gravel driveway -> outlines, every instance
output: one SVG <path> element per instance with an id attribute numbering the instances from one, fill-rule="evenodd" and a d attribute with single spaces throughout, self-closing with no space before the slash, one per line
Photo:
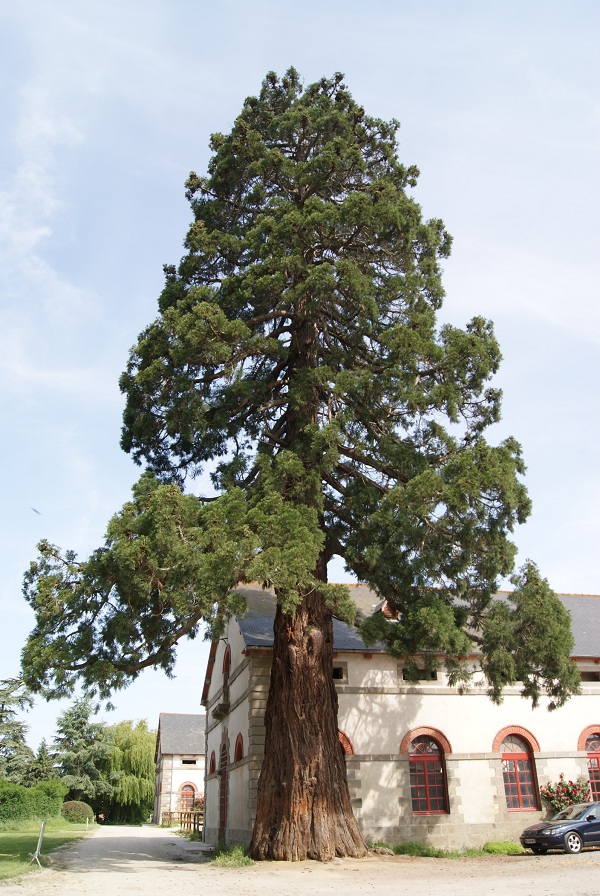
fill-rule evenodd
<path id="1" fill-rule="evenodd" d="M 449 860 L 371 856 L 362 860 L 337 860 L 325 865 L 313 862 L 291 863 L 260 863 L 241 869 L 214 868 L 207 860 L 203 845 L 186 841 L 172 832 L 153 827 L 111 827 L 100 828 L 83 841 L 62 848 L 54 853 L 52 867 L 29 875 L 19 883 L 0 884 L 0 896 L 196 896 L 203 892 L 242 896 L 327 896 L 335 892 L 348 896 L 397 896 L 402 893 L 418 896 L 506 896 L 595 896 L 600 892 L 600 850 L 590 851 L 576 856 L 553 854 L 545 856 L 491 857 Z"/>

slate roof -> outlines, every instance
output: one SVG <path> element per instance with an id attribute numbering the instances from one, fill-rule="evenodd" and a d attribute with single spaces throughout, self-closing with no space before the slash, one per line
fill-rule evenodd
<path id="1" fill-rule="evenodd" d="M 240 586 L 237 590 L 247 598 L 248 608 L 246 615 L 236 617 L 246 647 L 273 647 L 273 622 L 275 611 L 275 598 L 272 591 L 264 589 L 258 586 Z M 334 642 L 334 649 L 340 651 L 359 651 L 384 652 L 383 646 L 366 648 L 355 628 L 335 618 L 333 622 Z M 351 586 L 353 596 L 360 610 L 366 615 L 370 615 L 377 604 L 376 596 L 364 585 Z"/>
<path id="2" fill-rule="evenodd" d="M 582 658 L 600 658 L 600 596 L 594 595 L 556 594 L 571 615 L 575 646 L 573 655 Z M 275 610 L 275 598 L 272 592 L 256 586 L 240 586 L 238 590 L 247 598 L 248 610 L 245 616 L 236 616 L 246 647 L 273 647 L 273 621 Z M 385 652 L 381 644 L 366 648 L 354 627 L 334 619 L 334 649 L 338 651 Z M 366 585 L 350 585 L 351 594 L 363 616 L 371 615 L 380 604 L 377 596 Z"/>
<path id="3" fill-rule="evenodd" d="M 600 595 L 570 594 L 559 594 L 558 596 L 571 615 L 572 623 L 572 629 L 575 641 L 574 656 L 579 657 L 600 657 Z"/>
<path id="4" fill-rule="evenodd" d="M 160 746 L 161 755 L 182 754 L 188 755 L 205 754 L 205 714 L 185 714 L 161 713 L 159 717 L 159 726 L 157 738 L 157 747 Z"/>

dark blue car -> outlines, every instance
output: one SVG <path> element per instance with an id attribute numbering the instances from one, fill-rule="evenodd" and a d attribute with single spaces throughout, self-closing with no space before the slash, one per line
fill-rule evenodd
<path id="1" fill-rule="evenodd" d="M 576 804 L 562 810 L 550 820 L 539 822 L 525 829 L 520 838 L 522 846 L 538 854 L 546 853 L 549 849 L 562 849 L 570 853 L 579 853 L 584 846 L 600 846 L 600 802 Z"/>

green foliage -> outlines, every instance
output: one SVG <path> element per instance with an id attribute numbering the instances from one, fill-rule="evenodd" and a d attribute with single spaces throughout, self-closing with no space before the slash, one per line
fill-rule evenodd
<path id="1" fill-rule="evenodd" d="M 26 724 L 17 718 L 17 712 L 30 707 L 33 700 L 21 678 L 0 681 L 0 777 L 17 784 L 26 783 L 27 772 L 33 759 L 33 753 L 27 744 L 25 739 L 28 728 Z"/>
<path id="2" fill-rule="evenodd" d="M 26 709 L 31 707 L 33 700 L 31 695 L 28 691 L 24 682 L 21 678 L 0 680 L 0 725 L 4 726 L 9 724 L 17 709 Z"/>
<path id="3" fill-rule="evenodd" d="M 212 857 L 212 863 L 219 867 L 240 867 L 249 866 L 254 864 L 253 860 L 248 856 L 248 849 L 238 844 L 227 846 L 220 844 L 213 850 Z"/>
<path id="4" fill-rule="evenodd" d="M 111 787 L 102 774 L 109 750 L 106 740 L 106 726 L 91 720 L 97 711 L 89 699 L 84 698 L 74 701 L 73 705 L 58 717 L 54 743 L 55 760 L 61 780 L 67 787 L 70 801 L 85 798 L 97 811 L 102 805 L 102 800 L 111 792 Z"/>
<path id="5" fill-rule="evenodd" d="M 518 843 L 510 841 L 486 842 L 482 848 L 467 848 L 455 850 L 448 850 L 431 846 L 421 841 L 406 841 L 389 847 L 384 843 L 371 844 L 371 849 L 381 846 L 389 848 L 397 855 L 407 855 L 417 857 L 451 859 L 469 857 L 477 857 L 485 855 L 517 855 L 524 854 L 525 850 Z"/>
<path id="6" fill-rule="evenodd" d="M 522 855 L 526 852 L 520 844 L 512 841 L 490 841 L 483 844 L 482 851 L 487 854 L 498 855 Z"/>
<path id="7" fill-rule="evenodd" d="M 83 823 L 94 820 L 94 812 L 91 806 L 83 801 L 72 800 L 68 800 L 63 803 L 61 810 L 62 815 L 69 823 Z"/>
<path id="8" fill-rule="evenodd" d="M 54 764 L 54 759 L 47 746 L 45 739 L 42 739 L 36 755 L 31 761 L 23 773 L 21 783 L 27 786 L 34 786 L 38 783 L 57 777 L 57 773 Z"/>
<path id="9" fill-rule="evenodd" d="M 146 821 L 152 812 L 155 786 L 155 769 L 154 756 L 156 741 L 156 732 L 148 730 L 146 722 L 142 721 L 135 724 L 129 720 L 108 728 L 107 739 L 110 750 L 108 755 L 107 778 L 113 788 L 106 811 L 106 817 L 109 822 L 122 823 L 126 822 L 135 823 Z"/>
<path id="10" fill-rule="evenodd" d="M 407 841 L 402 843 L 396 844 L 392 847 L 394 854 L 399 855 L 407 855 L 419 857 L 425 857 L 440 858 L 447 857 L 449 851 L 438 848 L 432 847 L 420 841 Z"/>
<path id="11" fill-rule="evenodd" d="M 66 785 L 57 779 L 39 783 L 34 787 L 27 787 L 0 780 L 0 822 L 11 822 L 36 818 L 47 819 L 59 816 L 64 797 L 68 789 Z"/>
<path id="12" fill-rule="evenodd" d="M 548 782 L 546 786 L 540 786 L 540 793 L 542 800 L 556 812 L 574 804 L 588 802 L 591 798 L 589 781 L 584 778 L 579 778 L 575 781 L 571 780 L 566 780 L 563 773 L 560 773 L 558 783 Z"/>
<path id="13" fill-rule="evenodd" d="M 154 753 L 157 733 L 149 731 L 145 721 L 138 722 L 124 721 L 112 726 L 91 721 L 96 711 L 90 699 L 79 699 L 59 717 L 55 741 L 56 757 L 62 781 L 68 784 L 70 798 L 74 800 L 84 799 L 92 805 L 95 813 L 103 812 L 106 822 L 139 823 L 148 819 L 153 805 L 155 777 Z"/>
<path id="14" fill-rule="evenodd" d="M 480 856 L 483 855 L 483 850 L 472 848 L 466 848 L 458 850 L 450 850 L 434 847 L 419 841 L 407 841 L 399 844 L 395 844 L 392 848 L 393 853 L 397 855 L 408 855 L 417 857 L 430 858 L 455 859 L 459 858 Z"/>
<path id="15" fill-rule="evenodd" d="M 27 685 L 50 696 L 71 693 L 79 677 L 87 690 L 106 696 L 152 665 L 172 672 L 178 638 L 195 635 L 203 619 L 214 636 L 240 601 L 232 591 L 239 582 L 256 580 L 273 586 L 283 610 L 292 614 L 305 594 L 316 592 L 334 613 L 352 620 L 355 612 L 346 589 L 326 584 L 325 565 L 336 554 L 397 611 L 393 624 L 379 618 L 363 627 L 366 639 L 380 638 L 399 656 L 446 654 L 454 681 L 465 686 L 471 673 L 463 658 L 480 648 L 491 697 L 498 700 L 503 686 L 521 679 L 534 705 L 544 690 L 556 706 L 577 689 L 577 675 L 569 661 L 569 621 L 532 565 L 523 570 L 511 608 L 493 601 L 499 578 L 511 574 L 515 557 L 512 532 L 530 513 L 520 446 L 512 437 L 492 447 L 484 433 L 500 416 L 500 392 L 490 384 L 502 357 L 490 322 L 476 316 L 463 328 L 435 323 L 442 304 L 441 264 L 452 242 L 440 219 L 424 220 L 411 192 L 419 172 L 397 160 L 396 123 L 370 117 L 353 99 L 339 74 L 305 87 L 292 68 L 282 79 L 269 72 L 257 97 L 248 97 L 229 134 L 214 134 L 207 177 L 191 174 L 186 185 L 193 215 L 180 266 L 166 266 L 158 316 L 141 335 L 120 382 L 126 398 L 122 446 L 147 468 L 130 501 L 109 523 L 105 543 L 86 562 L 45 542 L 25 578 L 24 594 L 36 614 L 36 625 L 22 654 Z M 177 486 L 212 464 L 215 494 L 206 499 L 183 494 Z M 540 622 L 549 618 L 551 631 L 545 636 Z"/>
<path id="16" fill-rule="evenodd" d="M 572 693 L 578 693 L 580 680 L 578 670 L 570 658 L 574 645 L 568 612 L 532 563 L 528 562 L 513 580 L 515 588 L 508 602 L 495 601 L 484 620 L 482 645 L 483 668 L 490 686 L 489 694 L 496 703 L 501 701 L 503 686 L 523 682 L 522 695 L 531 698 L 533 707 L 537 706 L 541 693 L 547 694 L 550 698 L 549 709 L 562 706 Z"/>
<path id="17" fill-rule="evenodd" d="M 229 593 L 240 577 L 244 559 L 253 554 L 255 543 L 245 525 L 245 497 L 238 491 L 228 494 L 222 502 L 203 504 L 193 496 L 184 496 L 176 486 L 162 485 L 150 475 L 144 475 L 134 489 L 133 499 L 109 523 L 105 547 L 95 552 L 86 563 L 78 563 L 73 554 L 61 555 L 56 548 L 44 542 L 40 546 L 41 555 L 26 577 L 25 591 L 39 622 L 23 652 L 24 675 L 32 687 L 54 697 L 72 693 L 78 679 L 104 697 L 133 679 L 146 667 L 157 664 L 170 674 L 175 660 L 174 645 L 182 635 L 195 636 L 201 618 L 221 626 L 224 613 L 240 609 L 240 599 Z"/>

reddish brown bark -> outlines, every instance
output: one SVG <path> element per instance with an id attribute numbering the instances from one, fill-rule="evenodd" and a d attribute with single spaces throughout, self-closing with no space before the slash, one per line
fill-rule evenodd
<path id="1" fill-rule="evenodd" d="M 295 861 L 309 859 L 327 861 L 337 856 L 362 857 L 367 851 L 351 809 L 344 757 L 337 737 L 337 696 L 332 676 L 333 656 L 333 628 L 331 614 L 318 594 L 306 594 L 294 615 L 287 615 L 277 608 L 274 626 L 274 642 L 270 689 L 265 717 L 266 735 L 265 756 L 258 785 L 257 813 L 250 853 L 253 858 Z"/>

